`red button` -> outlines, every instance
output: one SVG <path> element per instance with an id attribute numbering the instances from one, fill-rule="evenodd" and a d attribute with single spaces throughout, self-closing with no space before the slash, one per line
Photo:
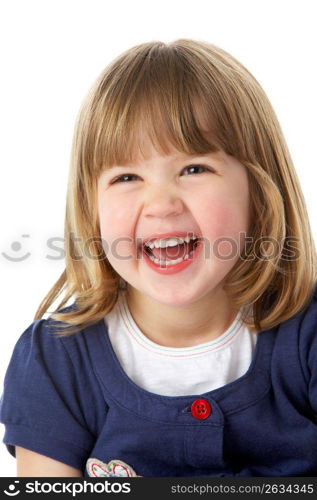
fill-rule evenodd
<path id="1" fill-rule="evenodd" d="M 211 406 L 207 400 L 201 399 L 197 399 L 192 403 L 191 408 L 191 412 L 194 417 L 201 420 L 204 419 L 208 418 L 212 411 Z"/>

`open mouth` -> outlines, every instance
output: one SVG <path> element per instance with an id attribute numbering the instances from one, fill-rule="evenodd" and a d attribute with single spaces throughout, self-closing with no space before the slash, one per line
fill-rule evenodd
<path id="1" fill-rule="evenodd" d="M 146 245 L 142 245 L 142 249 L 146 254 L 153 262 L 160 263 L 175 263 L 176 261 L 180 262 L 186 259 L 190 259 L 195 250 L 199 244 L 200 238 L 196 237 L 198 238 L 192 239 L 188 242 L 184 242 L 173 246 L 168 246 L 164 248 L 154 248 L 152 249 Z"/>

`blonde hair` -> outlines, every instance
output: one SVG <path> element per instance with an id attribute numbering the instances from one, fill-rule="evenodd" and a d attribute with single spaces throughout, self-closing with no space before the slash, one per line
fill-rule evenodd
<path id="1" fill-rule="evenodd" d="M 147 136 L 158 151 L 168 154 L 170 144 L 186 154 L 203 154 L 221 149 L 226 153 L 233 156 L 245 166 L 249 178 L 251 222 L 249 232 L 253 242 L 247 254 L 254 256 L 255 246 L 261 240 L 261 250 L 268 251 L 272 240 L 281 244 L 274 258 L 239 259 L 226 277 L 223 287 L 236 308 L 247 307 L 251 314 L 243 319 L 246 325 L 259 331 L 273 327 L 293 316 L 308 304 L 314 291 L 316 276 L 316 253 L 304 199 L 294 167 L 276 115 L 265 93 L 257 81 L 243 65 L 227 52 L 210 43 L 188 39 L 179 39 L 170 43 L 153 41 L 135 46 L 124 52 L 108 65 L 91 88 L 81 107 L 76 123 L 72 147 L 65 220 L 65 270 L 41 303 L 34 318 L 40 319 L 63 290 L 65 295 L 51 318 L 59 322 L 60 333 L 66 335 L 97 322 L 110 312 L 117 301 L 121 280 L 106 258 L 101 242 L 97 208 L 97 183 L 100 173 L 108 166 L 133 161 L 137 151 L 142 151 L 142 132 L 146 132 Z M 74 307 L 67 312 L 59 311 L 71 297 L 75 299 Z M 289 240 L 296 258 L 289 258 Z M 87 256 L 87 241 L 93 257 Z M 202 116 L 207 126 L 203 131 L 201 123 Z"/>

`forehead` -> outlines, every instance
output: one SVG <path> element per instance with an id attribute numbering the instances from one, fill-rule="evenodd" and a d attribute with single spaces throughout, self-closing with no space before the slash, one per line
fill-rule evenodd
<path id="1" fill-rule="evenodd" d="M 133 150 L 130 158 L 123 162 L 117 163 L 114 165 L 109 165 L 108 168 L 112 168 L 116 166 L 135 166 L 135 167 L 152 163 L 156 161 L 177 162 L 187 161 L 191 159 L 205 157 L 214 159 L 215 161 L 224 162 L 226 157 L 225 152 L 221 149 L 214 150 L 215 148 L 206 153 L 191 152 L 186 152 L 180 148 L 179 149 L 169 141 L 167 134 L 163 137 L 163 141 L 155 141 L 155 145 L 153 142 L 145 131 L 141 128 L 138 132 Z M 207 136 L 209 132 L 205 129 L 201 129 L 201 132 Z"/>
<path id="2" fill-rule="evenodd" d="M 175 103 L 167 98 L 167 102 L 158 95 L 155 94 L 137 99 L 126 111 L 124 107 L 119 107 L 115 114 L 102 122 L 98 131 L 98 141 L 93 136 L 91 142 L 94 146 L 94 170 L 97 175 L 115 165 L 125 166 L 142 164 L 160 156 L 167 156 L 176 159 L 194 158 L 197 154 L 202 155 L 222 149 L 231 154 L 232 147 L 228 149 L 222 135 L 222 127 L 219 127 L 215 114 L 215 107 L 198 97 L 184 99 L 183 105 L 181 99 Z"/>
<path id="3" fill-rule="evenodd" d="M 148 159 L 164 155 L 181 159 L 196 156 L 196 153 L 192 154 L 185 153 L 181 148 L 178 149 L 169 139 L 168 130 L 165 128 L 164 123 L 161 123 L 161 135 L 154 137 L 154 142 L 153 140 L 141 124 L 139 124 L 138 130 L 136 135 L 137 139 L 137 144 L 134 149 L 133 156 L 133 163 L 143 162 Z M 205 110 L 201 103 L 197 99 L 195 103 L 194 109 L 197 126 L 200 132 L 207 140 L 211 138 L 212 130 Z M 161 148 L 157 146 L 164 146 Z"/>

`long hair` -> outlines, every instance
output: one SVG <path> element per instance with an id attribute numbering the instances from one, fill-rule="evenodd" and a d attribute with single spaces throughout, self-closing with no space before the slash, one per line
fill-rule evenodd
<path id="1" fill-rule="evenodd" d="M 252 313 L 243 319 L 246 325 L 257 330 L 268 329 L 293 316 L 307 305 L 313 294 L 316 278 L 316 253 L 305 202 L 297 175 L 278 120 L 265 92 L 249 71 L 229 53 L 210 43 L 188 39 L 179 39 L 170 43 L 153 41 L 132 47 L 113 60 L 104 70 L 91 88 L 84 100 L 77 118 L 72 146 L 65 219 L 65 270 L 40 304 L 34 319 L 40 319 L 55 300 L 64 291 L 64 297 L 50 317 L 59 323 L 60 334 L 67 335 L 96 322 L 110 312 L 116 303 L 122 280 L 109 263 L 102 246 L 97 209 L 97 182 L 102 170 L 114 164 L 124 164 L 134 159 L 137 151 L 142 152 L 142 132 L 146 132 L 157 151 L 169 154 L 169 143 L 185 154 L 201 154 L 221 150 L 233 156 L 245 166 L 249 179 L 251 221 L 248 235 L 252 239 L 245 256 L 237 261 L 226 277 L 223 287 L 236 308 L 245 307 Z M 71 298 L 75 305 L 65 312 L 60 310 Z M 264 259 L 262 254 L 271 253 L 273 241 L 275 245 L 274 257 Z M 201 124 L 202 115 L 207 126 L 203 131 Z M 259 255 L 259 243 L 261 247 L 261 259 Z"/>

